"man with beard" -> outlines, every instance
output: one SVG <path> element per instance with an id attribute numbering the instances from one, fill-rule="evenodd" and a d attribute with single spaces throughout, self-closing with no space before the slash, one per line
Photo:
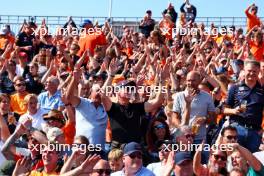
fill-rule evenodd
<path id="1" fill-rule="evenodd" d="M 181 92 L 177 93 L 174 100 L 173 109 L 174 113 L 172 119 L 173 123 L 175 127 L 179 127 L 185 125 L 190 125 L 194 128 L 198 128 L 192 132 L 195 133 L 194 143 L 198 144 L 202 142 L 202 140 L 206 138 L 206 120 L 215 121 L 215 108 L 213 100 L 211 95 L 199 89 L 198 87 L 202 80 L 199 72 L 191 71 L 187 76 L 187 86 L 186 90 Z"/>

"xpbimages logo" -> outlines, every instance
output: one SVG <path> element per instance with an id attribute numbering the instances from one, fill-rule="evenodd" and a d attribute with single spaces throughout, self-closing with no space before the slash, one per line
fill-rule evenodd
<path id="1" fill-rule="evenodd" d="M 160 28 L 162 35 L 172 35 L 170 32 L 170 28 L 166 27 L 162 27 L 164 28 Z"/>
<path id="2" fill-rule="evenodd" d="M 201 144 L 184 144 L 181 142 L 178 144 L 163 144 L 162 146 L 162 150 L 160 151 L 168 152 L 172 151 L 179 152 L 190 151 L 188 152 L 195 151 L 199 150 Z M 218 149 L 222 151 L 228 151 L 230 152 L 234 150 L 232 146 L 228 144 L 218 144 L 220 145 L 215 144 L 211 145 L 207 144 L 204 144 L 203 150 L 205 151 L 218 150 Z"/>
<path id="3" fill-rule="evenodd" d="M 55 36 L 60 35 L 64 36 L 67 35 L 79 36 L 80 38 L 84 38 L 88 35 L 101 35 L 102 33 L 102 29 L 100 28 L 78 28 L 69 28 L 71 29 L 66 28 L 52 27 L 48 27 L 46 28 L 36 28 L 38 29 L 31 28 L 32 32 L 33 30 L 33 35 L 41 35 L 39 36 L 51 35 Z"/>
<path id="4" fill-rule="evenodd" d="M 190 35 L 195 36 L 200 35 L 202 34 L 206 36 L 208 35 L 217 36 L 218 34 L 223 35 L 230 34 L 228 35 L 233 35 L 233 29 L 230 27 L 224 28 L 218 29 L 220 28 L 215 28 L 213 29 L 206 27 L 204 29 L 198 28 L 181 28 L 175 27 L 177 28 L 162 27 L 161 29 L 160 27 L 161 33 L 162 35 L 171 36 L 174 38 L 178 35 L 184 36 L 186 35 Z"/>
<path id="5" fill-rule="evenodd" d="M 87 152 L 98 152 L 102 151 L 102 147 L 101 144 L 88 144 L 90 145 L 84 144 L 74 144 L 70 145 L 68 144 L 52 143 L 48 142 L 47 144 L 31 144 L 31 147 L 30 145 L 31 150 L 38 151 L 41 155 L 44 151 L 48 150 L 50 151 L 65 152 L 79 150 L 80 152 L 80 154 L 84 154 Z"/>

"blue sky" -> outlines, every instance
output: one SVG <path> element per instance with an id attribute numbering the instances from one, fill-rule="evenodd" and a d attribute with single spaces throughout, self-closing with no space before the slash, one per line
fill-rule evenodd
<path id="1" fill-rule="evenodd" d="M 69 1 L 55 0 L 46 0 L 42 1 L 36 0 L 14 0 L 8 1 L 0 0 L 1 4 L 0 11 L 0 15 L 30 15 L 34 16 L 41 15 L 70 16 L 108 16 L 109 4 L 109 0 L 73 0 Z M 259 16 L 264 17 L 264 4 L 263 0 L 189 0 L 198 8 L 198 16 L 203 17 L 210 16 L 215 17 L 219 16 L 226 17 L 234 17 L 232 16 L 241 17 L 245 16 L 243 11 L 249 4 L 256 3 L 259 7 Z M 143 16 L 146 9 L 151 9 L 153 12 L 153 16 L 157 17 L 161 16 L 161 13 L 167 5 L 169 1 L 165 0 L 112 0 L 113 2 L 112 12 L 112 16 L 117 17 L 139 17 Z M 179 11 L 179 8 L 183 1 L 184 0 L 175 0 L 171 2 L 175 5 L 176 11 Z"/>

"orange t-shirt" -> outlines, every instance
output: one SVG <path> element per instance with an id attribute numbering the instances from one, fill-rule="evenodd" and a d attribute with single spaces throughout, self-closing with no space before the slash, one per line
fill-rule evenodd
<path id="1" fill-rule="evenodd" d="M 172 29 L 174 28 L 174 23 L 170 23 L 166 21 L 165 22 L 164 20 L 160 22 L 159 27 L 161 29 L 162 35 L 165 35 L 166 39 L 171 40 L 173 36 L 172 35 L 172 31 L 173 33 Z"/>
<path id="2" fill-rule="evenodd" d="M 11 35 L 7 35 L 7 38 L 10 43 L 14 44 L 15 42 L 15 37 L 10 34 Z"/>
<path id="3" fill-rule="evenodd" d="M 94 50 L 97 45 L 105 45 L 107 44 L 105 35 L 101 32 L 100 33 L 88 34 L 83 38 L 80 38 L 79 43 L 80 49 L 77 55 L 81 57 L 83 53 L 87 50 L 89 50 L 92 56 L 94 55 Z"/>
<path id="4" fill-rule="evenodd" d="M 0 49 L 4 49 L 7 43 L 9 43 L 14 44 L 15 42 L 15 37 L 11 35 L 7 35 L 7 37 L 5 38 L 0 38 Z M 12 51 L 10 51 L 6 53 L 6 58 L 8 58 L 9 60 Z"/>
<path id="5" fill-rule="evenodd" d="M 71 144 L 73 143 L 76 132 L 75 123 L 66 123 L 64 127 L 62 129 L 63 132 L 65 137 L 65 141 L 67 144 Z"/>
<path id="6" fill-rule="evenodd" d="M 27 93 L 26 93 L 23 95 L 19 96 L 18 93 L 14 93 L 16 94 L 11 95 L 10 106 L 11 106 L 11 110 L 14 112 L 19 114 L 20 115 L 25 114 L 27 111 L 27 106 L 25 106 L 24 101 L 25 96 L 29 94 Z"/>
<path id="7" fill-rule="evenodd" d="M 246 10 L 245 13 L 247 17 L 247 31 L 248 31 L 253 28 L 253 27 L 257 25 L 258 26 L 260 26 L 261 22 L 260 24 L 260 20 L 257 16 L 250 13 L 249 14 L 249 10 Z"/>
<path id="8" fill-rule="evenodd" d="M 249 44 L 251 53 L 253 54 L 254 58 L 258 61 L 264 61 L 264 56 L 263 58 L 264 50 L 264 43 L 261 45 L 260 46 L 256 45 L 257 44 L 253 41 L 250 41 Z"/>
<path id="9" fill-rule="evenodd" d="M 8 39 L 6 38 L 0 38 L 0 49 L 4 50 L 7 43 L 8 43 Z"/>
<path id="10" fill-rule="evenodd" d="M 127 54 L 128 57 L 131 57 L 133 54 L 133 48 L 124 48 L 122 51 Z"/>

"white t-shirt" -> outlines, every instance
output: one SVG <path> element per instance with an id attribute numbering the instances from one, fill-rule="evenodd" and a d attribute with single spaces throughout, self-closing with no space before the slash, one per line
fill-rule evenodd
<path id="1" fill-rule="evenodd" d="M 264 151 L 259 151 L 261 152 L 256 152 L 252 154 L 262 163 L 263 166 L 264 164 Z"/>
<path id="2" fill-rule="evenodd" d="M 24 68 L 23 68 L 19 65 L 17 65 L 16 68 L 16 73 L 18 76 L 22 76 L 22 75 L 24 72 Z"/>
<path id="3" fill-rule="evenodd" d="M 26 113 L 21 116 L 19 120 L 20 123 L 24 121 L 29 117 L 30 118 L 32 118 L 32 127 L 37 129 L 39 130 L 43 130 L 43 128 L 42 128 L 45 123 L 46 125 L 46 123 L 43 118 L 43 115 L 48 112 L 44 110 L 45 109 L 39 108 L 37 112 L 33 115 L 30 115 L 29 112 Z"/>
<path id="4" fill-rule="evenodd" d="M 153 172 L 156 176 L 162 175 L 161 162 L 155 162 L 157 163 L 152 163 L 147 166 L 147 170 L 148 169 Z"/>
<path id="5" fill-rule="evenodd" d="M 0 165 L 1 167 L 6 160 L 5 156 L 1 153 L 3 152 L 0 152 Z M 0 140 L 0 150 L 4 144 L 2 140 Z"/>

